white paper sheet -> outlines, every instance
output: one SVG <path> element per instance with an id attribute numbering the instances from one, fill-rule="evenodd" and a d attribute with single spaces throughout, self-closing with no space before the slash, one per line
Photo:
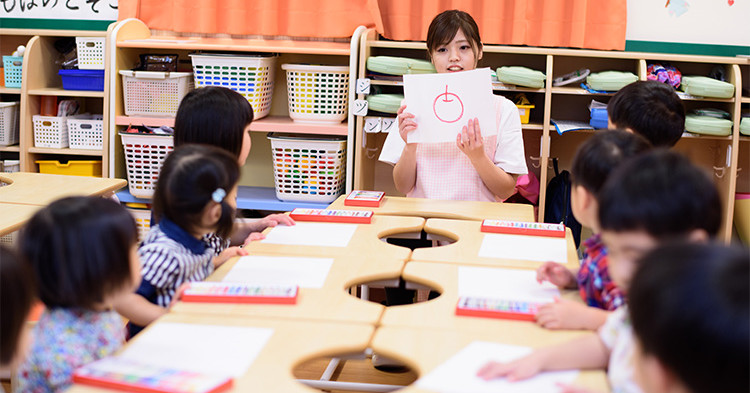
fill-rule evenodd
<path id="1" fill-rule="evenodd" d="M 544 262 L 550 261 L 562 263 L 567 263 L 567 238 L 503 234 L 486 233 L 478 253 L 479 257 L 508 259 Z"/>
<path id="2" fill-rule="evenodd" d="M 301 288 L 321 288 L 324 284 L 334 260 L 330 258 L 321 258 L 270 256 L 244 256 L 239 259 L 222 281 L 226 282 L 243 283 L 266 286 L 278 285 L 282 286 L 295 285 Z"/>
<path id="3" fill-rule="evenodd" d="M 346 247 L 351 239 L 358 226 L 357 224 L 333 223 L 297 222 L 296 225 L 290 226 L 279 225 L 273 228 L 261 242 L 266 243 L 292 245 L 330 247 Z"/>
<path id="4" fill-rule="evenodd" d="M 403 75 L 406 111 L 415 115 L 415 120 L 419 127 L 408 134 L 408 143 L 424 143 L 455 142 L 456 136 L 470 119 L 478 118 L 483 138 L 497 134 L 495 102 L 492 93 L 491 71 L 487 68 L 453 73 Z"/>
<path id="5" fill-rule="evenodd" d="M 423 377 L 416 381 L 416 385 L 423 388 L 443 393 L 463 392 L 482 393 L 525 393 L 556 392 L 560 390 L 558 383 L 571 384 L 578 375 L 578 371 L 545 372 L 527 380 L 509 383 L 503 378 L 486 381 L 476 376 L 479 369 L 489 361 L 507 362 L 521 357 L 531 352 L 532 348 L 488 342 L 475 341 L 465 347 L 445 362 Z"/>
<path id="6" fill-rule="evenodd" d="M 537 303 L 551 302 L 560 295 L 558 288 L 549 282 L 538 283 L 536 279 L 536 272 L 532 270 L 460 266 L 458 272 L 458 297 L 476 297 L 523 301 Z"/>
<path id="7" fill-rule="evenodd" d="M 212 375 L 237 377 L 245 373 L 273 334 L 273 329 L 267 328 L 245 327 L 175 323 L 164 323 L 160 322 L 139 334 L 119 356 L 144 364 L 167 368 L 198 372 Z"/>

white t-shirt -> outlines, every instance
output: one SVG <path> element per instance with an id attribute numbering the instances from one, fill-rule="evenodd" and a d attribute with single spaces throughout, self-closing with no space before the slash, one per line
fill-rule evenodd
<path id="1" fill-rule="evenodd" d="M 526 164 L 520 118 L 517 107 L 509 100 L 502 96 L 494 95 L 497 112 L 498 135 L 493 163 L 508 173 L 521 175 L 529 173 Z M 406 145 L 405 141 L 401 138 L 398 129 L 394 127 L 387 136 L 378 160 L 394 165 L 398 162 Z"/>
<path id="2" fill-rule="evenodd" d="M 613 393 L 642 393 L 642 391 L 635 381 L 634 376 L 634 347 L 635 343 L 627 305 L 623 305 L 609 315 L 604 325 L 599 329 L 598 334 L 604 344 L 610 352 L 608 368 L 608 378 Z"/>

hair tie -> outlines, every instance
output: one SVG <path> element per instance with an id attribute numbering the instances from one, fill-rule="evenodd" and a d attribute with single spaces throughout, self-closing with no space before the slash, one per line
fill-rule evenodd
<path id="1" fill-rule="evenodd" d="M 222 188 L 217 188 L 212 194 L 212 200 L 217 203 L 221 203 L 226 196 L 226 191 Z"/>

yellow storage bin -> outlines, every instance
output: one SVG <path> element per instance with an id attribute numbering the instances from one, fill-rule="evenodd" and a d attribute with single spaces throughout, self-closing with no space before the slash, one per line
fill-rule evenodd
<path id="1" fill-rule="evenodd" d="M 68 163 L 64 164 L 56 160 L 39 160 L 35 162 L 39 165 L 39 172 L 47 174 L 73 175 L 78 176 L 84 176 L 101 177 L 102 173 L 102 161 L 70 160 Z"/>
<path id="2" fill-rule="evenodd" d="M 735 198 L 734 217 L 734 221 L 739 237 L 744 243 L 746 245 L 750 246 L 750 193 L 737 193 Z"/>
<path id="3" fill-rule="evenodd" d="M 517 107 L 520 116 L 520 120 L 522 124 L 528 124 L 529 122 L 530 113 L 531 109 L 535 108 L 535 105 L 531 104 L 525 95 L 526 94 L 520 93 L 514 98 L 514 102 Z"/>

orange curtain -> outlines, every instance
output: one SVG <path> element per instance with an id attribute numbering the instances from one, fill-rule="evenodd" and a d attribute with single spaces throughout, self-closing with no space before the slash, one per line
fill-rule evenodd
<path id="1" fill-rule="evenodd" d="M 436 14 L 449 9 L 458 9 L 468 12 L 477 22 L 483 42 L 487 44 L 569 47 L 610 50 L 624 50 L 625 46 L 627 0 L 494 0 L 490 1 L 474 0 L 416 0 L 412 1 L 396 0 L 368 0 L 368 7 L 373 16 L 377 30 L 380 34 L 389 39 L 421 41 L 425 40 L 429 24 Z"/>
<path id="2" fill-rule="evenodd" d="M 137 17 L 153 29 L 189 33 L 250 35 L 276 35 L 300 37 L 336 38 L 349 37 L 358 25 L 375 26 L 380 34 L 389 39 L 420 41 L 425 40 L 428 26 L 434 16 L 447 9 L 459 9 L 469 12 L 478 23 L 483 42 L 493 44 L 568 47 L 613 50 L 623 50 L 625 45 L 626 15 L 626 0 L 379 0 L 120 0 L 119 5 L 119 18 Z"/>
<path id="3" fill-rule="evenodd" d="M 278 35 L 298 37 L 310 37 L 333 38 L 350 37 L 358 25 L 373 27 L 373 22 L 367 7 L 367 0 L 204 0 L 119 0 L 119 20 L 134 17 L 139 18 L 152 29 L 189 33 L 248 35 Z"/>

